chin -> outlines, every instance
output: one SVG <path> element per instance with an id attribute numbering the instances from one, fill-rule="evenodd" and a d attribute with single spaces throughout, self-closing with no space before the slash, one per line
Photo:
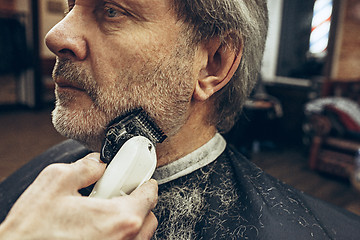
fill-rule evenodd
<path id="1" fill-rule="evenodd" d="M 101 113 L 97 113 L 96 111 L 72 111 L 65 107 L 57 106 L 52 113 L 52 122 L 56 130 L 62 135 L 66 137 L 77 141 L 81 143 L 86 146 L 89 150 L 96 151 L 100 151 L 105 137 L 105 131 L 107 123 Z"/>

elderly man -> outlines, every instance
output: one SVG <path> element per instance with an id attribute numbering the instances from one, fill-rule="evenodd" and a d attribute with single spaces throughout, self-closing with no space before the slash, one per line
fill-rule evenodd
<path id="1" fill-rule="evenodd" d="M 267 29 L 267 13 L 265 0 L 76 0 L 68 0 L 69 10 L 65 18 L 49 32 L 46 38 L 47 46 L 58 56 L 53 76 L 56 84 L 56 107 L 53 113 L 53 125 L 62 134 L 83 144 L 93 151 L 99 151 L 104 139 L 104 131 L 111 120 L 129 110 L 142 106 L 168 136 L 167 140 L 157 146 L 158 167 L 153 177 L 159 184 L 159 202 L 154 211 L 159 223 L 154 239 L 341 239 L 351 239 L 360 234 L 358 227 L 359 217 L 327 205 L 281 183 L 261 171 L 230 146 L 219 133 L 228 131 L 233 125 L 245 101 L 256 81 L 260 67 Z M 99 176 L 88 179 L 88 184 L 97 180 Z M 62 162 L 72 162 L 67 155 Z M 62 211 L 68 213 L 69 209 L 62 205 Z M 75 144 L 73 149 L 82 148 Z"/>

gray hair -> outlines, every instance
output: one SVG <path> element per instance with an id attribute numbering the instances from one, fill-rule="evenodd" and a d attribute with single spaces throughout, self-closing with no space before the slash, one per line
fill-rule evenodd
<path id="1" fill-rule="evenodd" d="M 174 0 L 174 6 L 179 18 L 189 25 L 192 31 L 193 43 L 199 43 L 210 39 L 214 37 L 219 37 L 223 44 L 229 47 L 235 52 L 243 45 L 243 50 L 241 62 L 239 67 L 229 83 L 212 97 L 215 101 L 215 108 L 210 121 L 211 124 L 216 126 L 219 132 L 226 132 L 230 130 L 235 123 L 237 117 L 241 111 L 246 100 L 256 83 L 260 69 L 266 38 L 268 23 L 268 16 L 266 0 Z"/>

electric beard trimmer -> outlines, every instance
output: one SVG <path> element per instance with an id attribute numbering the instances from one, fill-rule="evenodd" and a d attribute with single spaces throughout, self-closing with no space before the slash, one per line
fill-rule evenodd
<path id="1" fill-rule="evenodd" d="M 102 147 L 101 154 L 101 160 L 108 164 L 104 174 L 95 185 L 89 197 L 102 198 L 109 198 L 129 194 L 139 186 L 151 178 L 156 167 L 157 162 L 155 148 L 156 143 L 160 143 L 164 141 L 166 137 L 162 131 L 142 108 L 138 108 L 123 115 L 115 119 L 109 126 L 106 131 L 105 140 Z"/>

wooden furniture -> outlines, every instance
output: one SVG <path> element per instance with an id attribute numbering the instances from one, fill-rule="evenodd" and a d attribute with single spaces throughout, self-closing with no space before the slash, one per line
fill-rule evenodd
<path id="1" fill-rule="evenodd" d="M 354 159 L 357 152 L 360 147 L 360 132 L 357 137 L 348 133 L 346 127 L 341 126 L 328 115 L 325 113 L 311 115 L 308 120 L 313 132 L 312 141 L 310 150 L 309 163 L 310 168 L 316 170 L 344 178 L 349 178 L 354 170 Z M 325 98 L 330 96 L 339 97 L 344 97 L 355 101 L 360 104 L 360 80 L 346 81 L 333 81 L 335 80 L 326 82 L 322 94 Z"/>

